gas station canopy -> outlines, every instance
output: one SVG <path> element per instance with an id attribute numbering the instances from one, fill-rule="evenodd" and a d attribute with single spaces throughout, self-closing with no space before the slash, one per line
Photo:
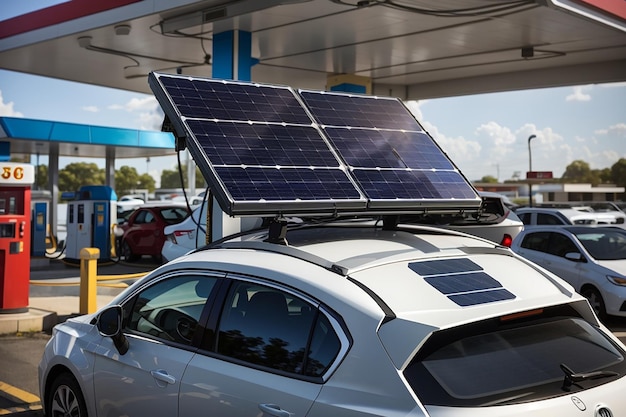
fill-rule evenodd
<path id="1" fill-rule="evenodd" d="M 38 154 L 46 155 L 53 153 L 67 157 L 82 157 L 86 155 L 97 158 L 105 158 L 110 155 L 119 158 L 131 158 L 164 156 L 173 154 L 175 139 L 171 133 L 108 127 L 30 119 L 24 118 L 0 117 L 0 144 L 8 143 L 12 154 Z"/>
<path id="2" fill-rule="evenodd" d="M 150 94 L 146 75 L 154 71 L 212 77 L 214 35 L 228 31 L 251 33 L 252 81 L 323 90 L 331 76 L 349 74 L 370 78 L 374 94 L 399 97 L 404 100 L 566 85 L 626 81 L 626 3 L 622 0 L 380 0 L 206 0 L 111 0 L 104 2 L 89 0 L 59 0 L 51 6 L 0 22 L 0 61 L 5 69 Z"/>

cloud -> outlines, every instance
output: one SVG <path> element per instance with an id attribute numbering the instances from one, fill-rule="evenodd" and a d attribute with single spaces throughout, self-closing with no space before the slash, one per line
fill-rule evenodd
<path id="1" fill-rule="evenodd" d="M 96 106 L 90 105 L 92 106 L 83 106 L 82 109 L 83 110 L 88 112 L 95 113 L 99 112 L 99 108 Z"/>
<path id="2" fill-rule="evenodd" d="M 124 110 L 128 112 L 142 111 L 149 110 L 147 111 L 153 110 L 158 107 L 158 103 L 155 97 L 151 96 L 140 98 L 133 98 L 126 103 L 121 105 L 119 104 L 110 105 L 108 108 L 112 110 Z"/>
<path id="3" fill-rule="evenodd" d="M 14 103 L 12 102 L 4 103 L 4 99 L 3 98 L 1 90 L 0 93 L 0 116 L 13 117 L 24 117 L 24 116 L 21 112 L 14 110 Z"/>
<path id="4" fill-rule="evenodd" d="M 590 95 L 585 93 L 585 91 L 589 90 L 593 87 L 589 86 L 575 86 L 577 87 L 573 87 L 573 93 L 567 96 L 565 100 L 568 101 L 578 101 L 582 102 L 591 100 L 591 96 Z"/>
<path id="5" fill-rule="evenodd" d="M 133 114 L 138 113 L 138 117 L 133 120 L 135 128 L 143 130 L 161 130 L 161 126 L 163 121 L 164 115 L 159 104 L 154 96 L 148 96 L 144 97 L 136 97 L 131 99 L 124 104 L 116 104 L 106 107 L 110 110 L 121 110 Z"/>
<path id="6" fill-rule="evenodd" d="M 612 135 L 620 137 L 626 137 L 626 123 L 620 123 L 611 126 L 607 129 L 600 129 L 595 131 L 594 133 L 598 135 Z"/>

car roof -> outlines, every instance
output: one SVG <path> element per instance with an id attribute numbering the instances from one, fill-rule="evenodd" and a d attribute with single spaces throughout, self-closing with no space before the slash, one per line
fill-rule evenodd
<path id="1" fill-rule="evenodd" d="M 503 247 L 492 242 L 465 234 L 431 227 L 414 227 L 404 230 L 384 230 L 379 227 L 340 227 L 316 226 L 290 230 L 287 235 L 288 245 L 267 243 L 267 232 L 249 233 L 221 241 L 173 260 L 164 267 L 179 268 L 202 268 L 201 263 L 211 260 L 213 268 L 239 274 L 273 277 L 279 282 L 303 290 L 314 296 L 324 294 L 351 304 L 355 289 L 349 282 L 365 289 L 368 294 L 375 294 L 369 302 L 370 313 L 378 320 L 388 320 L 398 317 L 415 322 L 429 323 L 427 327 L 439 328 L 468 321 L 572 301 L 575 292 L 568 284 Z M 452 302 L 449 294 L 432 286 L 426 277 L 417 272 L 422 266 L 451 264 L 455 262 L 468 265 L 483 278 L 502 286 L 504 290 L 514 295 L 512 299 L 480 302 L 465 306 Z M 365 308 L 362 302 L 357 308 Z"/>

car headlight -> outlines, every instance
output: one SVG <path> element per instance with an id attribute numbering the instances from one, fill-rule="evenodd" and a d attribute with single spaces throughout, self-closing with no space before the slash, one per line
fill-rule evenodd
<path id="1" fill-rule="evenodd" d="M 612 283 L 616 285 L 622 286 L 626 286 L 626 277 L 620 276 L 610 275 L 606 275 L 607 279 Z"/>

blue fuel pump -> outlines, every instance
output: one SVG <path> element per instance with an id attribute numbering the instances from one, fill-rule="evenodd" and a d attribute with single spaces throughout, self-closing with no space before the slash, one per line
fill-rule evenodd
<path id="1" fill-rule="evenodd" d="M 68 202 L 67 213 L 67 233 L 65 255 L 66 260 L 72 262 L 79 262 L 81 249 L 88 247 L 98 248 L 100 252 L 100 260 L 110 260 L 112 251 L 112 243 L 111 234 L 117 219 L 117 197 L 113 189 L 108 186 L 83 186 L 78 191 L 74 201 Z"/>

